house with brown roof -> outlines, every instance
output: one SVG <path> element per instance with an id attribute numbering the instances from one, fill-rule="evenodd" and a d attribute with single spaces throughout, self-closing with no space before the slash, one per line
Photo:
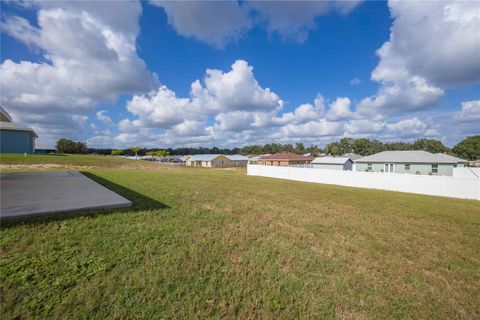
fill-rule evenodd
<path id="1" fill-rule="evenodd" d="M 309 164 L 314 158 L 289 152 L 280 152 L 274 154 L 262 157 L 258 161 L 258 165 L 280 166 L 284 166 L 304 164 Z"/>

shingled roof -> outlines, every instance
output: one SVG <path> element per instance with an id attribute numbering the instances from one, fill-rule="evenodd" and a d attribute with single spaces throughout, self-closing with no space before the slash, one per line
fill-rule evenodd
<path id="1" fill-rule="evenodd" d="M 270 160 L 283 161 L 298 160 L 309 161 L 313 160 L 313 158 L 289 152 L 280 152 L 274 154 L 263 157 L 262 157 L 258 160 Z"/>

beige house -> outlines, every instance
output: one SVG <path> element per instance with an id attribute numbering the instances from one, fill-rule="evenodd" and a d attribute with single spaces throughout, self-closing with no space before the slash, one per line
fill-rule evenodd
<path id="1" fill-rule="evenodd" d="M 232 161 L 232 166 L 239 167 L 246 167 L 248 163 L 249 159 L 248 157 L 238 154 L 234 154 L 236 155 L 226 155 L 226 157 Z"/>
<path id="2" fill-rule="evenodd" d="M 205 167 L 209 168 L 214 167 L 231 167 L 236 166 L 234 162 L 225 156 L 220 154 L 200 154 L 188 156 L 184 163 L 188 167 Z"/>

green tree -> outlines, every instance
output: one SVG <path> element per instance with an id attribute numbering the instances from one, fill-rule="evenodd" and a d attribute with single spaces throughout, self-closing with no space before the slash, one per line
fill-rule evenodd
<path id="1" fill-rule="evenodd" d="M 456 156 L 468 160 L 476 160 L 480 159 L 480 135 L 475 135 L 477 136 L 472 136 L 468 137 L 456 145 L 452 150 Z"/>
<path id="2" fill-rule="evenodd" d="M 295 153 L 300 154 L 306 153 L 305 152 L 305 147 L 303 143 L 296 143 L 295 148 Z"/>
<path id="3" fill-rule="evenodd" d="M 63 153 L 77 154 L 86 153 L 88 148 L 86 144 L 85 143 L 73 141 L 68 139 L 62 138 L 57 141 L 56 146 L 58 152 Z"/>
<path id="4" fill-rule="evenodd" d="M 155 154 L 156 156 L 156 152 L 154 151 L 147 151 L 146 154 L 147 156 L 151 156 L 151 160 L 153 161 L 153 158 Z"/>
<path id="5" fill-rule="evenodd" d="M 370 140 L 366 138 L 359 138 L 361 139 L 357 139 L 353 142 L 352 147 L 353 153 L 364 156 L 368 154 L 368 150 L 370 145 Z"/>
<path id="6" fill-rule="evenodd" d="M 165 150 L 160 150 L 155 152 L 156 155 L 161 157 L 165 157 L 169 155 L 170 155 L 169 151 Z"/>
<path id="7" fill-rule="evenodd" d="M 390 142 L 384 144 L 384 149 L 387 150 L 412 150 L 412 144 L 407 142 Z"/>
<path id="8" fill-rule="evenodd" d="M 331 155 L 334 156 L 338 156 L 342 154 L 341 146 L 340 146 L 338 142 L 333 142 L 335 143 L 328 144 L 326 147 L 326 152 Z"/>
<path id="9" fill-rule="evenodd" d="M 311 154 L 311 156 L 317 157 L 321 153 L 321 149 L 317 146 L 315 145 L 313 145 L 309 147 L 306 150 L 307 152 Z"/>
<path id="10" fill-rule="evenodd" d="M 122 155 L 123 153 L 123 151 L 121 150 L 112 150 L 111 153 L 111 155 L 115 156 Z"/>
<path id="11" fill-rule="evenodd" d="M 353 146 L 354 139 L 346 137 L 344 138 L 342 138 L 339 142 L 339 146 L 341 150 L 341 154 L 351 153 L 353 149 L 352 144 Z"/>
<path id="12" fill-rule="evenodd" d="M 136 158 L 138 158 L 138 152 L 142 151 L 141 150 L 141 148 L 137 146 L 133 146 L 135 147 L 131 147 L 130 149 L 133 153 L 134 151 L 135 157 Z"/>
<path id="13" fill-rule="evenodd" d="M 424 139 L 419 139 L 414 142 L 412 146 L 413 151 L 414 150 L 422 150 L 427 151 L 433 153 L 442 153 L 450 151 L 441 141 L 432 139 L 428 139 L 422 138 Z"/>

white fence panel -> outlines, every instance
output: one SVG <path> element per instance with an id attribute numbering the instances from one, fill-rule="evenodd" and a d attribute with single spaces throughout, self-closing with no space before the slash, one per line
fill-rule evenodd
<path id="1" fill-rule="evenodd" d="M 275 166 L 253 165 L 249 164 L 247 168 L 247 174 L 254 176 L 261 176 L 300 181 L 329 184 L 365 188 L 379 189 L 404 192 L 460 198 L 480 200 L 480 179 L 470 178 L 459 178 L 444 176 L 413 175 L 405 174 L 365 172 L 334 170 L 314 168 L 289 167 Z"/>

